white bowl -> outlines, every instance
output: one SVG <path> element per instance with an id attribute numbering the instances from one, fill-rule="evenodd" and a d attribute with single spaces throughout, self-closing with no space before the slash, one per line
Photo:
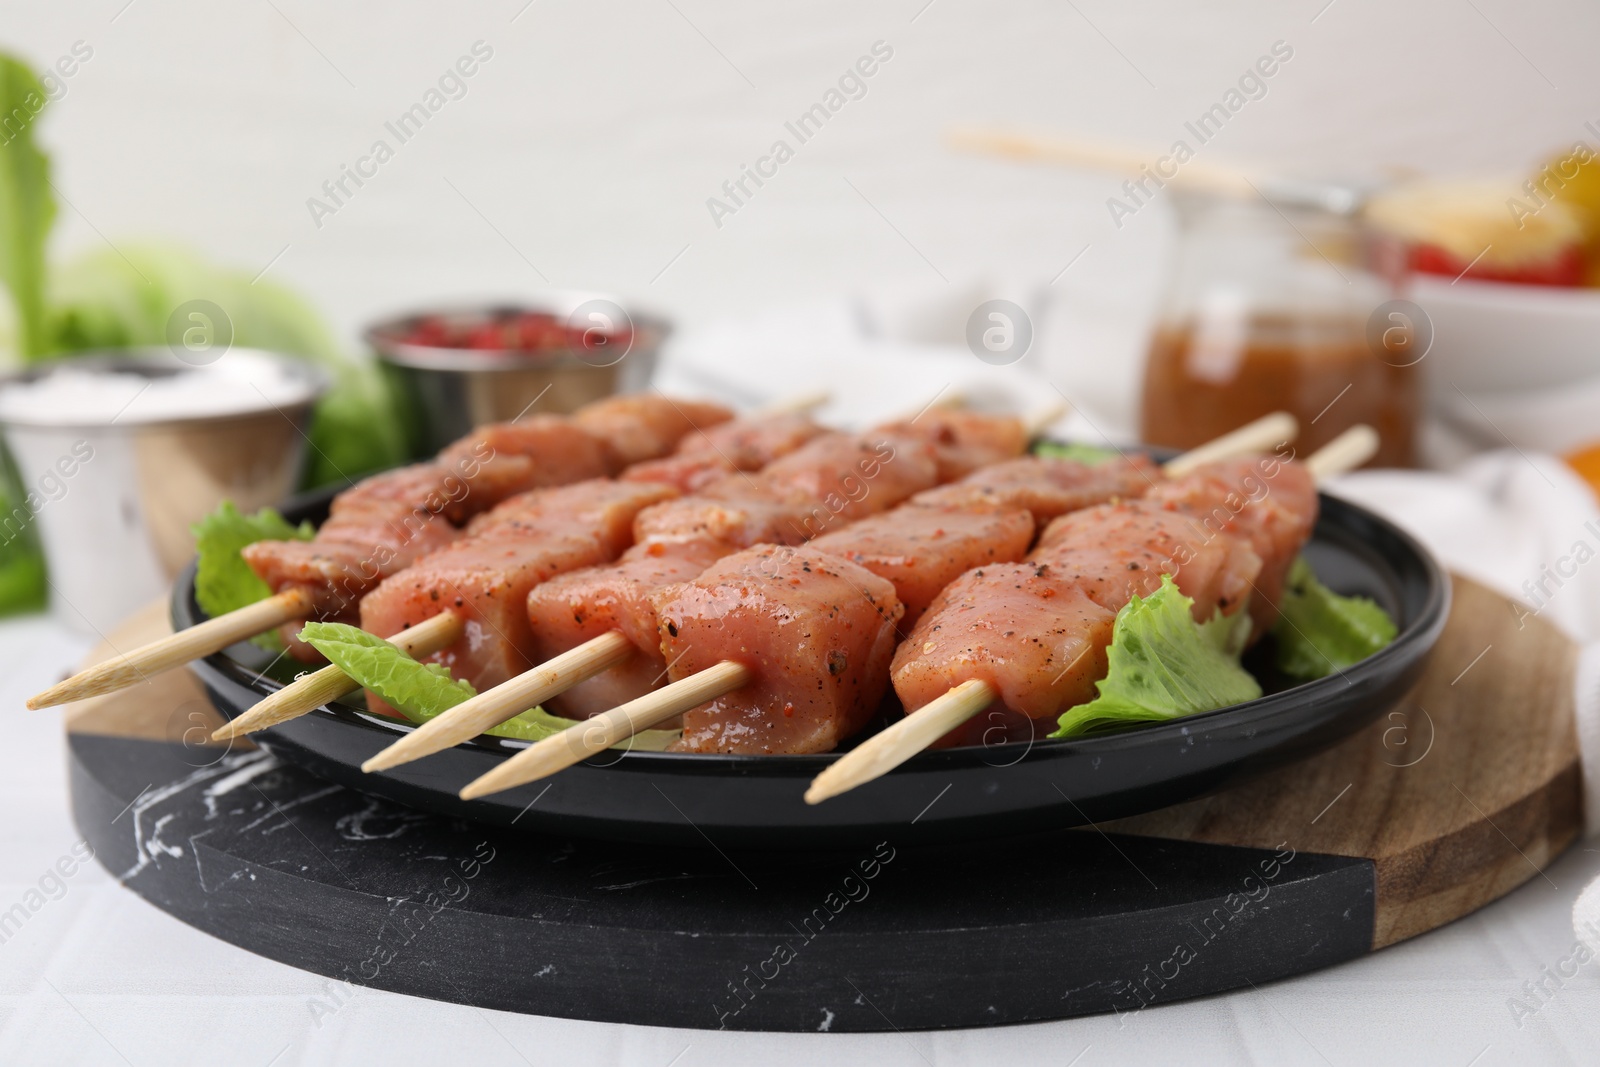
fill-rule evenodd
<path id="1" fill-rule="evenodd" d="M 1600 289 L 1535 286 L 1463 280 L 1454 283 L 1442 277 L 1416 277 L 1410 296 L 1432 319 L 1433 342 L 1427 357 L 1428 392 L 1435 398 L 1455 396 L 1458 389 L 1469 394 L 1530 391 L 1560 386 L 1600 376 Z"/>
<path id="2" fill-rule="evenodd" d="M 1593 375 L 1583 380 L 1546 388 L 1468 392 L 1446 387 L 1435 409 L 1448 424 L 1482 447 L 1503 447 L 1508 443 L 1525 451 L 1538 451 L 1562 455 L 1600 442 L 1600 376 Z"/>

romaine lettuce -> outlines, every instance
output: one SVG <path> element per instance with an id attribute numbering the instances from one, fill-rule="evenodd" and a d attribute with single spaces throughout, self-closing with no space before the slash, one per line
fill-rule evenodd
<path id="1" fill-rule="evenodd" d="M 415 722 L 423 723 L 477 694 L 466 680 L 453 680 L 445 668 L 437 664 L 422 664 L 388 641 L 348 624 L 311 622 L 302 628 L 299 637 L 318 650 L 343 672 Z M 535 707 L 486 732 L 491 735 L 530 741 L 541 740 L 578 724 Z M 678 737 L 678 731 L 646 730 L 618 747 L 660 751 Z"/>
<path id="2" fill-rule="evenodd" d="M 243 547 L 261 540 L 309 540 L 315 534 L 310 522 L 293 527 L 275 510 L 266 507 L 251 515 L 242 514 L 231 501 L 225 500 L 212 512 L 190 527 L 196 541 L 198 557 L 195 585 L 196 599 L 203 610 L 213 618 L 268 597 L 272 591 L 251 569 L 239 553 Z"/>
<path id="3" fill-rule="evenodd" d="M 1280 617 L 1272 632 L 1277 646 L 1276 659 L 1278 668 L 1291 677 L 1306 680 L 1320 678 L 1362 660 L 1392 642 L 1398 632 L 1396 624 L 1381 607 L 1369 598 L 1335 594 L 1318 580 L 1304 557 L 1299 557 L 1291 569 L 1280 606 Z"/>
<path id="4" fill-rule="evenodd" d="M 1228 617 L 1219 613 L 1210 621 L 1199 625 L 1192 617 L 1193 600 L 1183 595 L 1170 576 L 1163 576 L 1161 587 L 1148 597 L 1135 597 L 1119 611 L 1114 623 L 1106 678 L 1097 683 L 1099 697 L 1062 713 L 1054 737 L 1076 736 L 1119 725 L 1176 718 L 1255 699 L 1263 693 L 1257 681 L 1240 665 L 1239 656 L 1250 629 L 1248 612 L 1241 610 Z"/>
<path id="5" fill-rule="evenodd" d="M 1114 449 L 1080 443 L 1061 443 L 1050 441 L 1040 441 L 1033 446 L 1032 454 L 1044 457 L 1068 459 L 1092 466 L 1108 462 L 1117 458 L 1120 454 Z"/>
<path id="6" fill-rule="evenodd" d="M 37 359 L 48 349 L 45 280 L 45 242 L 57 210 L 49 183 L 50 161 L 33 143 L 34 128 L 48 99 L 39 80 L 25 64 L 0 53 L 0 116 L 5 116 L 0 131 L 0 281 L 8 291 L 14 311 L 17 353 L 25 360 Z"/>

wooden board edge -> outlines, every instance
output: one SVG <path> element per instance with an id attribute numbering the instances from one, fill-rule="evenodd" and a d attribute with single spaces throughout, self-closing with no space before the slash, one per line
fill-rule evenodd
<path id="1" fill-rule="evenodd" d="M 1377 889 L 1373 939 L 1374 951 L 1445 925 L 1478 910 L 1544 873 L 1545 869 L 1582 836 L 1584 804 L 1581 767 L 1575 759 L 1545 783 L 1517 801 L 1485 815 L 1487 819 L 1401 853 L 1375 858 Z"/>

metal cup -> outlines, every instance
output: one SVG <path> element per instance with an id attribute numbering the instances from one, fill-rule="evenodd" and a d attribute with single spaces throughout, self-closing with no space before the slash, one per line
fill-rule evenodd
<path id="1" fill-rule="evenodd" d="M 418 311 L 385 319 L 367 328 L 364 336 L 376 355 L 400 405 L 413 457 L 430 456 L 479 425 L 513 419 L 533 409 L 561 414 L 614 393 L 636 391 L 647 386 L 656 364 L 658 349 L 671 329 L 663 319 L 625 309 L 616 297 L 587 292 L 557 291 L 525 303 L 502 303 Z M 468 329 L 519 313 L 548 313 L 576 332 L 628 326 L 630 343 L 619 349 L 585 349 L 579 346 L 545 350 L 458 348 L 418 345 L 406 339 L 424 319 L 442 318 L 455 327 Z"/>
<path id="2" fill-rule="evenodd" d="M 288 402 L 275 404 L 263 395 L 248 410 L 151 420 L 140 419 L 134 402 L 126 414 L 107 420 L 63 421 L 57 413 L 9 411 L 0 416 L 0 425 L 26 499 L 10 501 L 11 512 L 0 515 L 0 541 L 15 539 L 30 520 L 36 524 L 50 577 L 53 610 L 66 625 L 85 633 L 103 632 L 162 592 L 195 551 L 190 526 L 227 498 L 246 511 L 279 503 L 296 488 L 312 406 L 328 384 L 324 374 L 300 360 L 234 347 L 223 358 L 266 360 L 284 366 L 297 388 Z M 210 373 L 180 360 L 165 347 L 96 353 L 40 365 L 0 380 L 0 385 L 32 381 L 64 368 L 140 375 L 154 380 L 182 373 Z"/>

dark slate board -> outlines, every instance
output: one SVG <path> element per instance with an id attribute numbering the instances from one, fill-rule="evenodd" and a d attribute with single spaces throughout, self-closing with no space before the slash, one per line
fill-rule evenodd
<path id="1" fill-rule="evenodd" d="M 186 923 L 261 955 L 336 979 L 436 999 L 544 1015 L 678 1027 L 835 1032 L 985 1026 L 1141 1008 L 1321 968 L 1371 951 L 1374 929 L 1375 868 L 1370 860 L 1082 831 L 964 846 L 915 845 L 894 840 L 835 853 L 765 853 L 655 848 L 555 838 L 446 820 L 314 778 L 258 750 L 230 753 L 155 740 L 75 732 L 70 737 L 72 797 L 78 824 L 103 863 L 133 890 Z"/>

